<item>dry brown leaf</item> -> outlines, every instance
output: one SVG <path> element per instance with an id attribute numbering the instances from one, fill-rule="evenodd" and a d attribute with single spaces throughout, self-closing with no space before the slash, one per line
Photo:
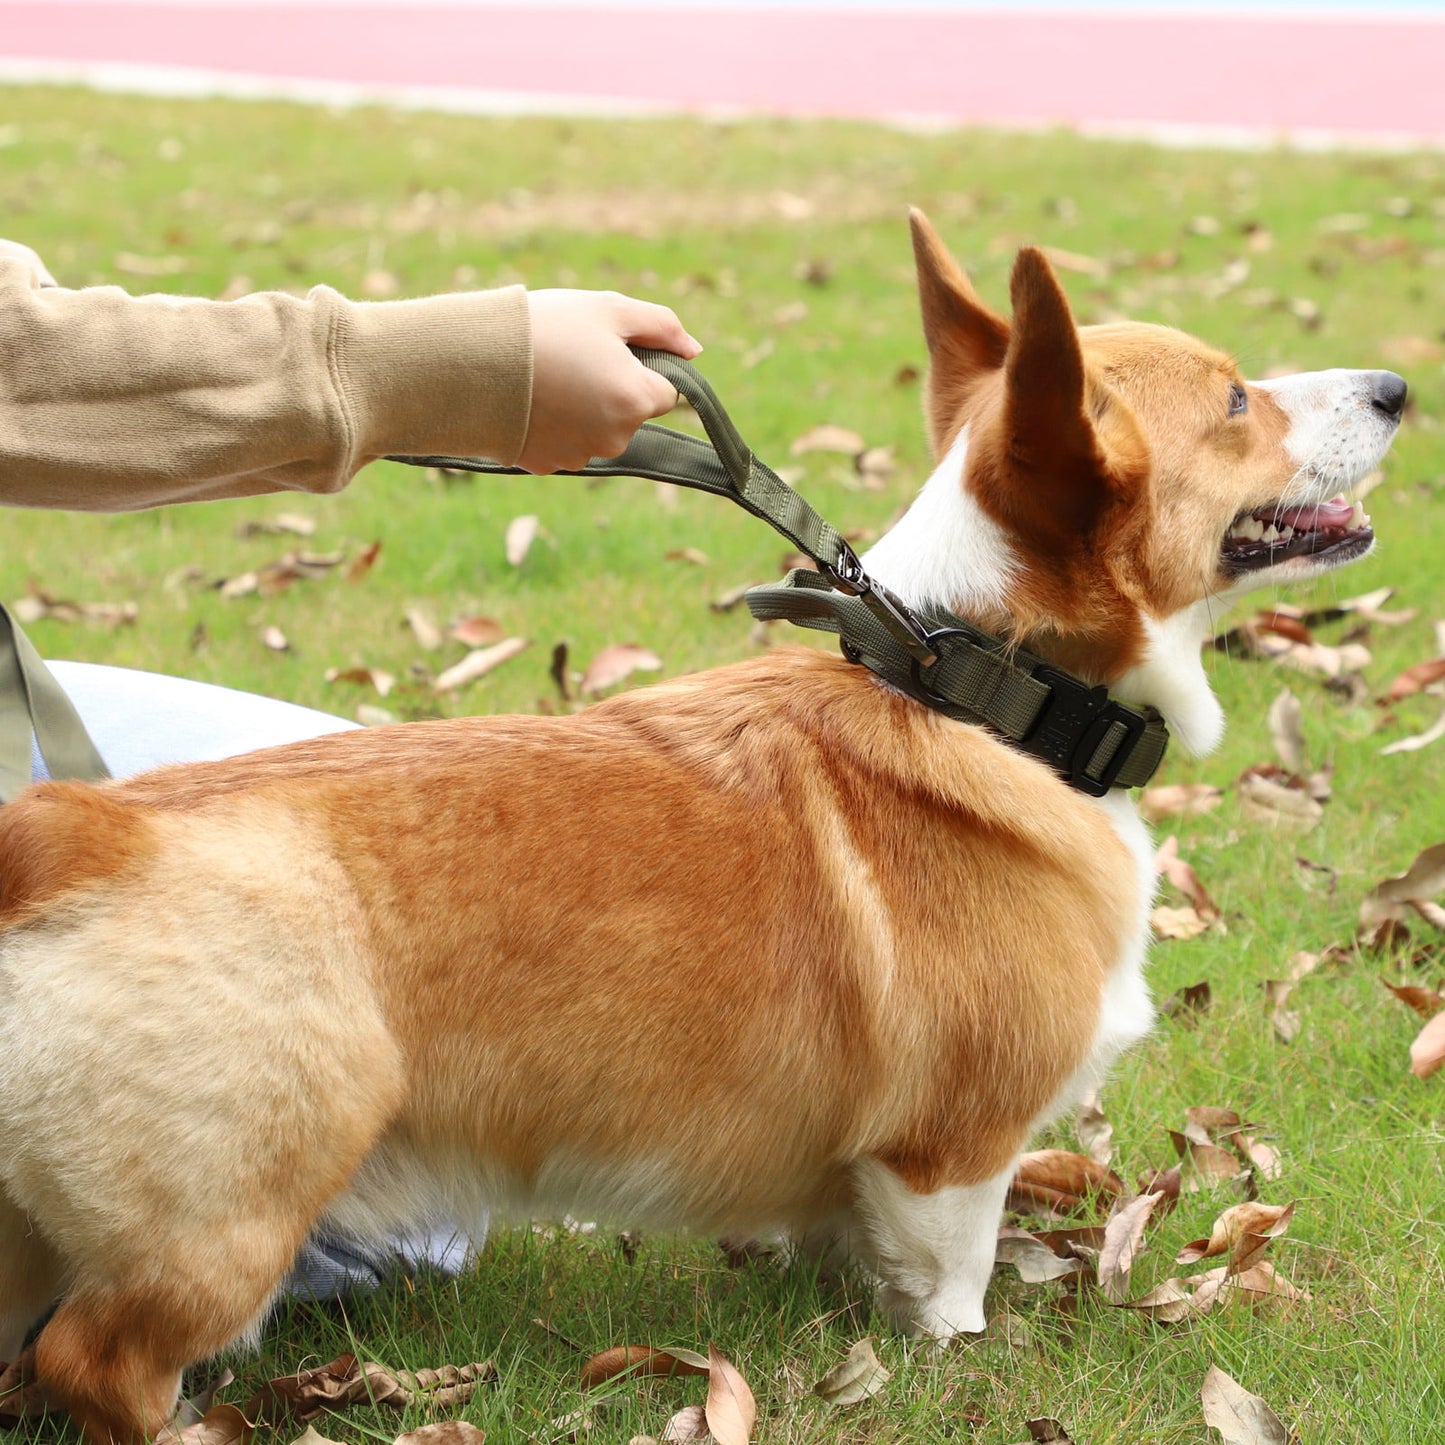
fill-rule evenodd
<path id="1" fill-rule="evenodd" d="M 1302 776 L 1308 773 L 1308 752 L 1302 729 L 1302 706 L 1293 693 L 1285 688 L 1273 701 L 1267 713 L 1267 724 L 1278 758 L 1287 772 Z"/>
<path id="2" fill-rule="evenodd" d="M 659 1349 L 643 1346 L 618 1346 L 594 1354 L 582 1368 L 580 1385 L 583 1390 L 591 1389 L 604 1382 L 624 1374 L 635 1376 L 646 1375 L 664 1376 L 709 1374 L 710 1366 L 707 1357 L 682 1349 Z"/>
<path id="3" fill-rule="evenodd" d="M 231 1404 L 214 1405 L 197 1421 L 176 1430 L 169 1427 L 163 1428 L 156 1437 L 156 1445 L 242 1445 L 251 1438 L 256 1424 L 238 1407 Z"/>
<path id="4" fill-rule="evenodd" d="M 874 491 L 884 490 L 891 478 L 896 466 L 894 452 L 892 446 L 876 446 L 867 449 L 855 458 L 855 470 L 865 490 Z"/>
<path id="5" fill-rule="evenodd" d="M 427 1424 L 397 1436 L 394 1445 L 482 1445 L 486 1438 L 485 1433 L 473 1424 L 462 1420 L 454 1419 Z M 302 1441 L 292 1442 L 292 1445 L 310 1445 L 303 1436 Z"/>
<path id="6" fill-rule="evenodd" d="M 1357 936 L 1378 936 L 1382 925 L 1404 925 L 1408 914 L 1418 912 L 1412 905 L 1429 900 L 1445 889 L 1445 842 L 1423 850 L 1404 874 L 1385 880 L 1368 893 L 1360 906 Z M 1408 938 L 1408 927 L 1403 931 Z"/>
<path id="7" fill-rule="evenodd" d="M 1225 1445 L 1291 1445 L 1293 1434 L 1261 1397 L 1251 1394 L 1216 1366 L 1211 1366 L 1201 1389 L 1201 1399 L 1205 1424 L 1219 1432 Z"/>
<path id="8" fill-rule="evenodd" d="M 305 514 L 291 513 L 279 513 L 272 517 L 248 520 L 236 527 L 236 536 L 243 538 L 266 535 L 279 535 L 288 534 L 306 537 L 313 535 L 316 529 L 316 521 Z"/>
<path id="9" fill-rule="evenodd" d="M 1422 733 L 1406 736 L 1380 749 L 1380 755 L 1387 756 L 1416 751 L 1430 745 L 1445 736 L 1445 709 L 1432 726 Z"/>
<path id="10" fill-rule="evenodd" d="M 871 1337 L 866 1337 L 852 1345 L 844 1360 L 830 1370 L 812 1386 L 813 1393 L 830 1405 L 841 1408 L 880 1394 L 892 1376 L 877 1358 Z"/>
<path id="11" fill-rule="evenodd" d="M 324 675 L 328 683 L 343 682 L 373 687 L 381 698 L 387 696 L 394 686 L 396 680 L 394 675 L 382 669 L 361 666 L 349 668 L 329 668 Z"/>
<path id="12" fill-rule="evenodd" d="M 442 645 L 443 637 L 429 611 L 419 606 L 414 605 L 406 608 L 403 614 L 404 620 L 411 630 L 418 645 L 427 651 L 433 651 Z"/>
<path id="13" fill-rule="evenodd" d="M 861 435 L 850 429 L 830 423 L 824 423 L 813 427 L 794 440 L 790 447 L 790 455 L 797 456 L 817 451 L 834 452 L 857 457 L 867 449 L 867 445 Z"/>
<path id="14" fill-rule="evenodd" d="M 1214 1187 L 1234 1180 L 1241 1174 L 1241 1163 L 1232 1151 L 1212 1143 L 1203 1143 L 1171 1129 L 1169 1133 L 1183 1164 L 1180 1187 L 1186 1192 L 1196 1192 L 1205 1187 Z"/>
<path id="15" fill-rule="evenodd" d="M 313 1425 L 308 1424 L 302 1434 L 291 1441 L 289 1445 L 341 1445 L 341 1443 L 320 1434 Z M 397 1440 L 406 1440 L 408 1436 L 400 1436 Z"/>
<path id="16" fill-rule="evenodd" d="M 400 1407 L 422 1403 L 447 1408 L 466 1402 L 480 1385 L 497 1379 L 497 1370 L 490 1361 L 418 1371 L 392 1371 L 374 1362 L 362 1365 L 349 1352 L 317 1368 L 271 1379 L 243 1408 L 247 1419 L 272 1425 L 289 1418 L 302 1424 L 326 1412 L 364 1401 Z"/>
<path id="17" fill-rule="evenodd" d="M 79 603 L 55 598 L 32 582 L 28 584 L 28 595 L 15 601 L 10 609 L 23 626 L 44 619 L 69 623 L 79 621 L 96 623 L 107 628 L 113 628 L 134 623 L 138 615 L 138 604 L 134 602 L 108 603 Z"/>
<path id="18" fill-rule="evenodd" d="M 1247 819 L 1284 831 L 1306 831 L 1319 823 L 1323 816 L 1323 805 L 1305 788 L 1291 786 L 1259 768 L 1252 768 L 1241 775 L 1237 783 L 1242 813 Z"/>
<path id="19" fill-rule="evenodd" d="M 505 634 L 501 626 L 492 618 L 479 616 L 469 616 L 456 619 L 450 624 L 447 633 L 448 637 L 470 648 L 486 647 L 502 640 Z"/>
<path id="20" fill-rule="evenodd" d="M 723 613 L 733 611 L 742 601 L 749 590 L 758 584 L 753 581 L 731 588 L 710 602 L 709 606 L 711 611 Z"/>
<path id="21" fill-rule="evenodd" d="M 1038 1235 L 1010 1226 L 1001 1226 L 996 1243 L 995 1264 L 1013 1265 L 1023 1283 L 1036 1284 L 1080 1273 L 1083 1268 L 1082 1260 L 1077 1256 L 1060 1254 Z"/>
<path id="22" fill-rule="evenodd" d="M 1075 1445 L 1074 1438 L 1058 1419 L 1051 1417 L 1035 1417 L 1025 1421 L 1025 1427 L 1030 1431 L 1030 1439 L 1027 1445 Z"/>
<path id="23" fill-rule="evenodd" d="M 1411 1071 L 1421 1079 L 1428 1078 L 1445 1064 L 1445 1011 L 1435 1015 L 1425 1026 L 1412 1044 L 1410 1049 Z"/>
<path id="24" fill-rule="evenodd" d="M 364 547 L 347 563 L 344 575 L 348 582 L 356 582 L 363 578 L 374 566 L 382 548 L 382 541 L 378 539 Z"/>
<path id="25" fill-rule="evenodd" d="M 1196 913 L 1207 923 L 1219 918 L 1219 910 L 1203 885 L 1193 867 L 1180 856 L 1177 836 L 1171 835 L 1157 849 L 1154 860 L 1156 871 L 1163 874 L 1189 901 Z"/>
<path id="26" fill-rule="evenodd" d="M 1265 1003 L 1276 1038 L 1283 1043 L 1292 1043 L 1297 1036 L 1301 1025 L 1300 1015 L 1297 1011 L 1286 1006 L 1288 1000 L 1294 990 L 1294 980 L 1281 980 L 1265 980 L 1262 986 L 1265 994 Z"/>
<path id="27" fill-rule="evenodd" d="M 1130 1272 L 1134 1261 L 1143 1250 L 1144 1233 L 1155 1211 L 1166 1198 L 1162 1193 L 1148 1193 L 1117 1203 L 1105 1227 L 1105 1234 L 1097 1265 L 1098 1283 L 1107 1300 L 1116 1304 L 1122 1303 L 1128 1291 Z"/>
<path id="28" fill-rule="evenodd" d="M 442 672 L 433 682 L 433 690 L 439 693 L 455 690 L 476 680 L 517 655 L 530 645 L 527 639 L 511 637 L 490 647 L 474 650 L 460 661 Z"/>
<path id="29" fill-rule="evenodd" d="M 1387 705 L 1420 692 L 1430 685 L 1445 678 L 1445 657 L 1437 657 L 1406 669 L 1396 676 L 1380 700 L 1382 705 Z"/>
<path id="30" fill-rule="evenodd" d="M 1439 991 L 1414 985 L 1396 985 L 1387 980 L 1382 980 L 1383 985 L 1399 999 L 1423 1018 L 1430 1019 L 1445 1006 L 1445 998 Z"/>
<path id="31" fill-rule="evenodd" d="M 1270 1240 L 1285 1234 L 1292 1219 L 1294 1205 L 1272 1206 L 1252 1201 L 1234 1206 L 1224 1211 L 1213 1224 L 1211 1237 L 1186 1244 L 1176 1256 L 1176 1263 L 1187 1264 L 1224 1254 L 1228 1255 L 1227 1267 L 1230 1274 L 1243 1273 L 1259 1262 Z"/>
<path id="32" fill-rule="evenodd" d="M 614 644 L 604 648 L 595 655 L 585 670 L 579 686 L 580 692 L 585 695 L 594 695 L 616 685 L 638 670 L 654 671 L 662 667 L 662 660 L 649 650 L 634 644 Z"/>
<path id="33" fill-rule="evenodd" d="M 290 643 L 283 631 L 275 625 L 268 625 L 262 629 L 261 638 L 264 646 L 271 650 L 278 652 L 284 652 L 290 650 Z"/>
<path id="34" fill-rule="evenodd" d="M 1212 1003 L 1212 988 L 1206 980 L 1195 984 L 1182 987 L 1167 997 L 1161 1005 L 1161 1011 L 1165 1016 L 1173 1018 L 1186 1025 L 1197 1021 L 1198 1017 L 1209 1009 Z"/>
<path id="35" fill-rule="evenodd" d="M 1192 906 L 1172 907 L 1162 905 L 1155 908 L 1150 914 L 1150 926 L 1156 936 L 1163 939 L 1186 940 L 1200 936 L 1210 928 L 1210 919 L 1201 916 Z"/>
<path id="36" fill-rule="evenodd" d="M 1075 1118 L 1075 1133 L 1086 1153 L 1099 1164 L 1107 1167 L 1112 1161 L 1114 1150 L 1112 1125 L 1102 1109 L 1098 1091 L 1090 1091 L 1077 1106 Z"/>
<path id="37" fill-rule="evenodd" d="M 697 566 L 707 566 L 710 560 L 706 553 L 693 546 L 670 549 L 665 555 L 666 560 L 683 562 Z"/>
<path id="38" fill-rule="evenodd" d="M 711 1369 L 705 1411 L 706 1426 L 719 1445 L 747 1445 L 756 1421 L 756 1406 L 753 1394 L 739 1371 L 710 1344 L 708 1354 Z"/>
<path id="39" fill-rule="evenodd" d="M 1123 1184 L 1112 1171 L 1087 1156 L 1066 1150 L 1050 1149 L 1026 1153 L 1020 1158 L 1009 1192 L 1009 1207 L 1022 1213 L 1042 1209 L 1069 1213 L 1082 1207 L 1097 1198 L 1116 1198 L 1124 1193 Z"/>
<path id="40" fill-rule="evenodd" d="M 709 1439 L 709 1430 L 704 1405 L 690 1405 L 675 1413 L 666 1423 L 661 1438 L 663 1442 L 684 1442 Z"/>
<path id="41" fill-rule="evenodd" d="M 1170 815 L 1193 816 L 1205 814 L 1217 807 L 1223 796 L 1223 790 L 1212 785 L 1199 783 L 1168 785 L 1144 790 L 1139 797 L 1139 810 L 1147 822 L 1156 823 Z"/>
<path id="42" fill-rule="evenodd" d="M 514 518 L 507 526 L 504 543 L 506 559 L 514 567 L 521 566 L 540 530 L 540 519 L 537 515 L 526 514 Z"/>

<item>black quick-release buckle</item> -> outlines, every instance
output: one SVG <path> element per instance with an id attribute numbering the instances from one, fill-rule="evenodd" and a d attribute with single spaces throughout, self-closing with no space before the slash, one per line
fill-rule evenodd
<path id="1" fill-rule="evenodd" d="M 927 631 L 906 605 L 886 588 L 869 577 L 848 541 L 840 539 L 838 559 L 835 564 L 819 563 L 819 571 L 835 589 L 862 601 L 882 624 L 908 652 L 917 667 L 929 667 L 939 659 L 929 642 Z"/>
<path id="2" fill-rule="evenodd" d="M 1050 687 L 1051 695 L 1029 733 L 1020 742 L 1025 749 L 1055 765 L 1070 785 L 1092 796 L 1102 796 L 1115 786 L 1118 776 L 1149 723 L 1145 715 L 1110 698 L 1106 686 L 1090 686 L 1072 675 L 1046 664 L 1033 669 L 1032 677 Z M 1125 730 L 1097 776 L 1084 771 L 1111 730 L 1121 726 Z"/>

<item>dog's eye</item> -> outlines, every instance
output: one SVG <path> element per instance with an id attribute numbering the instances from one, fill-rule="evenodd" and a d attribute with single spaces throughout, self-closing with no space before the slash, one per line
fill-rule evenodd
<path id="1" fill-rule="evenodd" d="M 1248 396 L 1243 387 L 1237 384 L 1231 384 L 1229 396 L 1228 414 L 1232 417 L 1243 414 L 1248 408 Z"/>

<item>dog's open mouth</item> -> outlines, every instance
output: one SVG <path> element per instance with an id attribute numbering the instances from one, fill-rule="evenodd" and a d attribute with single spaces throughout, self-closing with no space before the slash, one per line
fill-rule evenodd
<path id="1" fill-rule="evenodd" d="M 1236 575 L 1278 564 L 1290 558 L 1308 556 L 1333 565 L 1350 561 L 1366 553 L 1374 539 L 1369 517 L 1359 502 L 1350 503 L 1341 495 L 1326 502 L 1294 507 L 1272 504 L 1241 515 L 1234 521 L 1221 548 L 1221 564 L 1226 573 Z"/>

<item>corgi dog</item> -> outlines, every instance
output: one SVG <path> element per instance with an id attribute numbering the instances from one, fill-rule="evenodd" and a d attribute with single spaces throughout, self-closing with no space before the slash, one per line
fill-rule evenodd
<path id="1" fill-rule="evenodd" d="M 478 717 L 348 732 L 229 760 L 171 767 L 121 782 L 40 784 L 0 811 L 0 1342 L 5 1359 L 58 1297 L 21 1367 L 99 1445 L 152 1438 L 173 1412 L 181 1370 L 255 1328 L 304 1238 L 319 1224 L 364 1237 L 478 1211 L 575 1215 L 724 1236 L 783 1231 L 807 1244 L 845 1237 L 902 1326 L 931 1337 L 979 1330 L 1006 1188 L 1033 1129 L 1082 1096 L 1152 1023 L 1143 967 L 1154 878 L 1149 837 L 1124 790 L 1091 798 L 986 729 L 949 719 L 835 654 L 781 647 L 742 663 L 621 694 L 569 717 Z M 1175 329 L 1135 322 L 1079 327 L 1043 252 L 1019 252 L 1007 318 L 984 304 L 921 214 L 912 224 L 930 368 L 925 418 L 938 466 L 911 508 L 864 562 L 905 603 L 948 608 L 1132 703 L 1153 705 L 1190 752 L 1214 745 L 1223 723 L 1201 664 L 1201 645 L 1222 603 L 1249 588 L 1314 576 L 1367 554 L 1374 534 L 1347 492 L 1381 461 L 1399 425 L 1407 387 L 1393 372 L 1340 370 L 1248 383 L 1228 355 Z"/>

